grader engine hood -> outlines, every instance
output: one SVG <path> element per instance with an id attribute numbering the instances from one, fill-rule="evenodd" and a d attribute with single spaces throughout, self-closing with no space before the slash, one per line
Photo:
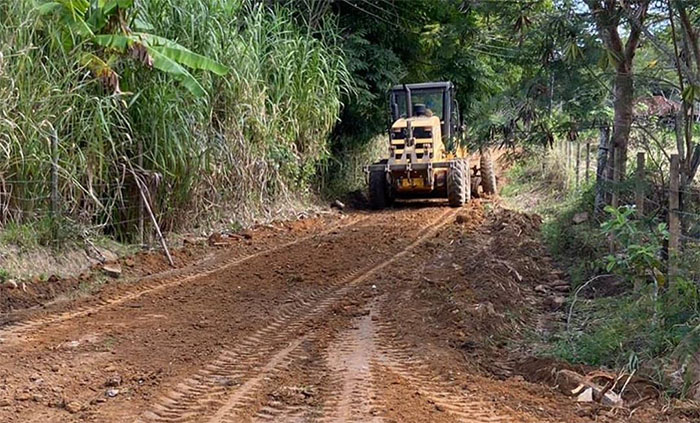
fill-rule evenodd
<path id="1" fill-rule="evenodd" d="M 390 151 L 389 164 L 397 164 L 402 165 L 423 163 L 427 163 L 437 158 L 441 158 L 444 150 L 441 133 L 439 118 L 434 116 L 430 117 L 419 116 L 421 117 L 402 118 L 396 121 L 392 126 L 390 133 Z"/>

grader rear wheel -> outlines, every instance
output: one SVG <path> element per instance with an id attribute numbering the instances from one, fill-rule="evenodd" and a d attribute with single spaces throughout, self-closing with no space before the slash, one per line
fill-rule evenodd
<path id="1" fill-rule="evenodd" d="M 484 194 L 491 195 L 496 194 L 497 190 L 496 176 L 494 164 L 490 149 L 488 148 L 483 148 L 480 153 L 480 161 L 481 185 L 482 185 Z"/>
<path id="2" fill-rule="evenodd" d="M 470 173 L 468 159 L 456 159 L 454 162 L 452 167 L 448 170 L 447 179 L 447 192 L 449 205 L 453 207 L 461 207 L 471 198 Z"/>
<path id="3" fill-rule="evenodd" d="M 372 209 L 378 210 L 390 206 L 393 202 L 393 196 L 391 190 L 391 188 L 387 182 L 386 174 L 382 171 L 372 171 L 369 176 L 369 202 Z"/>

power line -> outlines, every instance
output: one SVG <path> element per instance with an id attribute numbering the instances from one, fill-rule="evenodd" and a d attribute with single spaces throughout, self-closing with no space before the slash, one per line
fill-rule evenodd
<path id="1" fill-rule="evenodd" d="M 386 19 L 374 13 L 362 8 L 354 3 L 352 0 L 342 0 L 343 3 L 348 5 L 360 11 L 381 21 L 388 24 L 393 25 L 396 23 L 389 21 Z"/>

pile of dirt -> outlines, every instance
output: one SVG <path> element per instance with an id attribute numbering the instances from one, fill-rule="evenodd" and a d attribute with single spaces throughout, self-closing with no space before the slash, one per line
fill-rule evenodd
<path id="1" fill-rule="evenodd" d="M 70 275 L 62 277 L 54 274 L 45 278 L 37 277 L 19 282 L 15 284 L 7 284 L 0 289 L 0 312 L 5 313 L 43 306 L 52 301 L 65 297 L 69 299 L 95 293 L 105 285 L 118 280 L 123 281 L 132 281 L 139 278 L 172 269 L 168 261 L 161 251 L 141 251 L 130 256 L 105 261 L 101 263 L 95 263 L 87 269 L 77 275 Z M 182 268 L 201 258 L 206 252 L 206 246 L 200 243 L 186 245 L 171 252 L 176 268 Z"/>
<path id="2" fill-rule="evenodd" d="M 255 250 L 278 242 L 281 235 L 293 237 L 318 230 L 334 220 L 335 216 L 324 218 L 312 218 L 261 225 L 256 225 L 249 229 L 228 233 L 215 233 L 210 238 L 208 243 L 206 238 L 184 238 L 182 245 L 171 249 L 174 266 L 170 265 L 165 255 L 159 250 L 140 251 L 135 254 L 123 257 L 116 257 L 113 253 L 105 252 L 101 260 L 93 259 L 91 265 L 79 273 L 62 276 L 54 274 L 43 277 L 36 276 L 28 279 L 20 279 L 0 286 L 0 313 L 5 314 L 0 320 L 0 325 L 15 320 L 16 316 L 6 315 L 11 312 L 20 312 L 43 307 L 55 301 L 76 299 L 95 294 L 112 285 L 133 283 L 145 277 L 174 269 L 181 269 L 208 258 L 220 250 L 241 251 Z M 219 242 L 211 242 L 213 238 Z"/>
<path id="3" fill-rule="evenodd" d="M 464 228 L 463 232 L 454 235 L 459 238 L 459 247 L 453 250 L 451 260 L 461 267 L 460 280 L 454 281 L 453 290 L 457 298 L 471 298 L 473 302 L 468 309 L 468 320 L 460 332 L 467 334 L 471 342 L 481 337 L 484 345 L 500 345 L 507 342 L 511 335 L 520 333 L 525 327 L 531 326 L 534 315 L 543 309 L 547 309 L 535 288 L 541 285 L 561 284 L 562 273 L 554 268 L 545 248 L 539 240 L 539 230 L 541 223 L 539 216 L 523 214 L 504 209 L 498 209 L 487 217 L 484 223 L 474 231 Z"/>
<path id="4" fill-rule="evenodd" d="M 431 258 L 428 264 L 407 269 L 419 279 L 411 295 L 398 296 L 392 300 L 392 307 L 400 315 L 394 317 L 401 328 L 400 340 L 415 347 L 435 371 L 450 378 L 465 372 L 482 384 L 500 381 L 511 388 L 504 395 L 515 403 L 521 398 L 541 397 L 544 402 L 570 404 L 576 400 L 571 393 L 571 386 L 561 381 L 561 370 L 586 377 L 599 370 L 592 367 L 574 366 L 555 359 L 538 357 L 541 337 L 565 320 L 566 303 L 570 288 L 567 275 L 557 268 L 540 238 L 541 217 L 498 208 L 484 216 L 482 204 L 472 203 L 470 207 L 460 212 L 455 223 L 432 242 L 426 254 Z M 641 421 L 656 421 L 661 409 L 657 390 L 646 380 L 631 378 L 629 393 L 624 397 L 625 405 L 634 404 Z M 580 405 L 568 421 L 588 420 L 620 422 L 620 416 L 601 404 L 593 402 Z"/>
<path id="5" fill-rule="evenodd" d="M 418 287 L 410 297 L 396 298 L 394 308 L 406 311 L 401 320 L 409 342 L 421 343 L 420 337 L 434 338 L 437 345 L 448 344 L 469 363 L 470 368 L 486 375 L 506 378 L 514 376 L 512 348 L 519 349 L 517 342 L 525 337 L 530 328 L 537 327 L 537 321 L 542 313 L 551 313 L 562 306 L 560 290 L 568 290 L 564 274 L 555 268 L 539 238 L 540 216 L 523 214 L 499 208 L 488 214 L 484 211 L 484 202 L 474 201 L 457 214 L 455 223 L 427 246 L 425 253 L 433 257 L 428 264 L 411 270 L 418 277 Z M 430 322 L 431 332 L 425 333 L 425 319 Z"/>

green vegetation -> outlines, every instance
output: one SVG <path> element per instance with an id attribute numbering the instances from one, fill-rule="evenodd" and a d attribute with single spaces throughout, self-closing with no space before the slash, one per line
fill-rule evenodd
<path id="1" fill-rule="evenodd" d="M 8 281 L 9 278 L 10 280 L 10 272 L 5 269 L 0 269 L 0 284 L 3 284 Z"/>
<path id="2" fill-rule="evenodd" d="M 632 371 L 639 371 L 674 389 L 683 389 L 682 386 L 669 385 L 669 375 L 665 370 L 670 367 L 684 363 L 700 346 L 700 334 L 697 330 L 700 320 L 700 299 L 697 285 L 683 281 L 658 296 L 650 285 L 635 293 L 578 302 L 576 312 L 578 318 L 574 320 L 575 329 L 557 342 L 555 354 L 569 361 Z"/>
<path id="3" fill-rule="evenodd" d="M 670 374 L 687 363 L 700 347 L 700 287 L 688 277 L 677 278 L 670 286 L 666 276 L 666 264 L 662 257 L 669 232 L 661 217 L 653 214 L 644 219 L 635 219 L 635 208 L 623 206 L 618 209 L 607 207 L 603 215 L 597 216 L 594 210 L 595 189 L 592 183 L 567 188 L 559 166 L 552 165 L 551 160 L 562 161 L 554 154 L 541 160 L 533 156 L 519 162 L 509 172 L 510 185 L 502 192 L 508 203 L 525 204 L 523 197 L 538 197 L 530 209 L 544 216 L 542 235 L 558 263 L 566 268 L 571 276 L 573 293 L 567 305 L 568 320 L 561 332 L 554 334 L 552 352 L 557 357 L 570 362 L 621 369 L 650 377 L 668 388 L 671 395 L 687 395 L 688 381 L 679 384 Z M 682 276 L 698 264 L 690 258 L 698 251 L 688 248 L 684 253 Z M 574 217 L 584 212 L 591 218 L 575 225 Z"/>
<path id="4" fill-rule="evenodd" d="M 0 122 L 0 178 L 13 189 L 3 199 L 9 221 L 28 221 L 48 215 L 50 207 L 51 136 L 58 137 L 59 213 L 88 226 L 105 227 L 118 233 L 134 232 L 138 201 L 135 184 L 124 166 L 130 161 L 151 188 L 155 209 L 166 230 L 184 226 L 234 210 L 240 214 L 260 212 L 273 203 L 309 193 L 317 164 L 328 155 L 327 141 L 341 108 L 341 95 L 349 90 L 349 80 L 332 24 L 312 32 L 297 27 L 286 10 L 246 6 L 247 2 L 164 0 L 114 3 L 116 16 L 129 16 L 131 29 L 142 28 L 163 38 L 146 37 L 148 58 L 133 39 L 128 55 L 123 48 L 113 49 L 116 39 L 103 43 L 73 27 L 79 24 L 39 13 L 31 0 L 0 4 L 0 108 L 5 112 Z M 225 77 L 196 70 L 191 74 L 206 92 L 203 97 L 187 75 L 151 71 L 144 64 L 153 59 L 153 67 L 162 68 L 152 55 L 159 49 L 193 68 L 217 69 L 219 62 L 231 70 Z M 118 74 L 118 91 L 113 83 L 106 91 L 105 73 L 94 69 L 98 57 Z M 207 65 L 194 66 L 193 57 L 211 60 Z M 185 46 L 201 56 L 190 56 L 177 46 Z M 86 22 L 98 15 L 88 11 Z M 94 56 L 92 62 L 85 60 L 86 52 Z M 161 40 L 177 40 L 177 45 Z"/>

